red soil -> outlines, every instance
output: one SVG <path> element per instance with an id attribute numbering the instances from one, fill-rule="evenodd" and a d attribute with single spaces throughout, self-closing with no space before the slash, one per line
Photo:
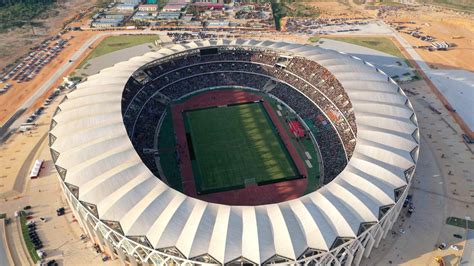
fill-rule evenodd
<path id="1" fill-rule="evenodd" d="M 189 152 L 187 144 L 184 122 L 182 113 L 187 110 L 203 108 L 221 105 L 258 101 L 263 99 L 258 95 L 238 90 L 217 90 L 203 93 L 192 97 L 183 103 L 174 105 L 171 108 L 173 124 L 177 139 L 178 147 L 178 151 L 181 159 L 180 164 L 180 169 L 183 182 L 184 193 L 195 198 L 210 202 L 232 205 L 256 205 L 276 203 L 297 198 L 303 195 L 307 186 L 307 179 L 305 178 L 265 185 L 261 186 L 255 185 L 249 186 L 243 189 L 200 195 L 197 194 Z M 277 129 L 300 174 L 307 176 L 307 172 L 303 161 L 300 157 L 295 148 L 291 143 L 290 138 L 284 129 L 274 111 L 268 103 L 264 102 L 264 106 Z"/>

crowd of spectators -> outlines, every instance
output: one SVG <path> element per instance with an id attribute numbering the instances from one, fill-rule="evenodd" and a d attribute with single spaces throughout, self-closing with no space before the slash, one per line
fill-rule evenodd
<path id="1" fill-rule="evenodd" d="M 167 36 L 171 38 L 172 42 L 177 43 L 185 43 L 192 40 L 217 39 L 218 35 L 212 33 L 204 32 L 191 33 L 183 32 L 169 32 L 168 31 Z"/>
<path id="2" fill-rule="evenodd" d="M 285 65 L 277 64 L 281 58 L 275 52 L 255 49 L 237 48 L 224 49 L 220 48 L 218 52 L 204 55 L 198 49 L 155 61 L 140 70 L 147 77 L 140 82 L 132 77 L 128 82 L 123 94 L 122 107 L 125 123 L 128 133 L 133 135 L 134 143 L 139 151 L 144 148 L 151 148 L 154 132 L 154 128 L 147 128 L 149 124 L 156 127 L 165 105 L 162 100 L 157 100 L 157 94 L 175 101 L 185 95 L 201 89 L 219 86 L 239 86 L 263 89 L 270 80 L 275 83 L 268 92 L 286 103 L 292 108 L 304 119 L 313 125 L 312 130 L 320 147 L 323 160 L 325 182 L 329 182 L 345 167 L 347 160 L 352 154 L 355 147 L 355 136 L 356 132 L 355 119 L 352 109 L 352 105 L 342 86 L 329 71 L 313 61 L 297 57 L 290 57 L 285 59 Z M 152 107 L 154 102 L 161 108 L 156 109 Z"/>
<path id="3" fill-rule="evenodd" d="M 160 100 L 158 97 L 152 97 L 144 104 L 132 128 L 129 133 L 131 136 L 131 140 L 135 148 L 142 160 L 152 172 L 157 173 L 157 168 L 155 162 L 154 141 L 157 132 L 160 119 L 166 107 Z"/>
<path id="4" fill-rule="evenodd" d="M 254 88 L 263 88 L 269 79 L 268 77 L 262 76 L 248 72 L 237 72 L 223 71 L 218 73 L 208 73 L 195 75 L 186 79 L 182 79 L 163 89 L 161 92 L 165 95 L 173 99 L 176 99 L 194 91 L 205 88 L 221 86 L 240 86 Z"/>
<path id="5" fill-rule="evenodd" d="M 309 123 L 313 132 L 320 149 L 321 155 L 323 157 L 324 177 L 324 181 L 325 183 L 329 182 L 343 170 L 346 164 L 346 159 L 341 142 L 336 132 L 328 120 L 324 118 L 321 110 L 305 97 L 301 94 L 297 92 L 291 87 L 283 83 L 280 83 L 270 92 L 275 96 L 287 104 L 298 113 L 300 117 Z"/>

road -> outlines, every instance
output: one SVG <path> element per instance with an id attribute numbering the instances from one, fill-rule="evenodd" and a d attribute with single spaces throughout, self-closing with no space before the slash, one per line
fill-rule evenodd
<path id="1" fill-rule="evenodd" d="M 153 32 L 145 30 L 146 31 L 136 31 L 132 32 L 128 31 L 106 32 L 100 33 L 89 38 L 71 57 L 71 58 L 60 66 L 51 77 L 50 77 L 37 89 L 35 93 L 28 98 L 12 115 L 18 111 L 23 109 L 27 109 L 31 107 L 35 102 L 51 88 L 57 80 L 65 76 L 67 72 L 71 67 L 89 48 L 92 45 L 99 39 L 105 36 L 113 35 L 130 34 L 155 34 L 159 35 L 164 33 Z M 10 127 L 8 131 L 19 127 L 23 121 L 22 119 L 17 119 Z"/>
<path id="2" fill-rule="evenodd" d="M 451 113 L 465 132 L 473 137 L 474 135 L 474 116 L 472 112 L 472 105 L 470 104 L 474 99 L 474 94 L 471 87 L 470 81 L 474 80 L 474 74 L 467 71 L 462 71 L 450 70 L 451 72 L 436 70 L 431 69 L 429 66 L 410 44 L 394 29 L 383 22 L 382 23 L 392 31 L 392 35 L 416 63 L 424 74 L 428 77 L 429 81 L 435 88 L 434 93 L 438 96 L 445 106 L 448 105 L 450 109 L 456 109 L 457 111 Z M 456 88 L 459 92 L 454 91 Z"/>

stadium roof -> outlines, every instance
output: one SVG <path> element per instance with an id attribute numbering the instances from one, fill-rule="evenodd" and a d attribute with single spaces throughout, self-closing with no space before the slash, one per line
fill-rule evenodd
<path id="1" fill-rule="evenodd" d="M 378 223 L 381 208 L 393 205 L 396 200 L 395 190 L 406 187 L 417 160 L 418 138 L 416 119 L 411 106 L 401 89 L 376 69 L 346 55 L 316 47 L 282 42 L 246 40 L 220 40 L 196 42 L 174 46 L 133 58 L 102 71 L 77 87 L 59 107 L 61 111 L 54 116 L 51 134 L 54 141 L 51 146 L 52 153 L 60 154 L 55 163 L 68 188 L 75 189 L 79 200 L 89 206 L 96 206 L 96 215 L 102 220 L 118 222 L 120 231 L 127 236 L 145 236 L 154 249 L 174 247 L 188 259 L 207 254 L 225 264 L 241 256 L 256 263 L 262 263 L 275 255 L 297 260 L 308 248 L 327 251 L 340 239 L 357 237 L 363 223 Z M 316 191 L 291 201 L 259 206 L 229 206 L 205 202 L 185 195 L 169 187 L 151 173 L 139 157 L 127 135 L 121 113 L 122 92 L 129 77 L 140 67 L 164 56 L 191 48 L 236 44 L 275 49 L 314 60 L 331 71 L 344 87 L 352 102 L 357 124 L 357 144 L 353 155 L 346 168 L 330 183 Z"/>

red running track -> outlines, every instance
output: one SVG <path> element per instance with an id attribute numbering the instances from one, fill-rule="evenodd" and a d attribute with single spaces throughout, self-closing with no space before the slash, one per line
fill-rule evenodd
<path id="1" fill-rule="evenodd" d="M 180 163 L 179 165 L 183 182 L 183 189 L 185 194 L 205 201 L 223 204 L 234 205 L 257 205 L 275 203 L 297 198 L 304 194 L 307 184 L 306 178 L 280 182 L 261 186 L 255 185 L 249 186 L 243 189 L 215 193 L 203 195 L 197 195 L 190 156 L 186 138 L 186 134 L 183 117 L 183 111 L 223 105 L 259 101 L 262 97 L 252 93 L 239 90 L 216 90 L 202 93 L 191 97 L 183 103 L 173 105 L 171 108 L 173 124 L 177 140 L 178 145 L 177 149 L 180 157 Z M 286 133 L 275 113 L 268 103 L 264 102 L 264 105 L 272 120 L 280 133 L 280 136 L 293 159 L 299 171 L 302 175 L 307 176 L 307 172 L 303 161 L 298 154 L 294 146 L 291 145 L 290 138 Z"/>

